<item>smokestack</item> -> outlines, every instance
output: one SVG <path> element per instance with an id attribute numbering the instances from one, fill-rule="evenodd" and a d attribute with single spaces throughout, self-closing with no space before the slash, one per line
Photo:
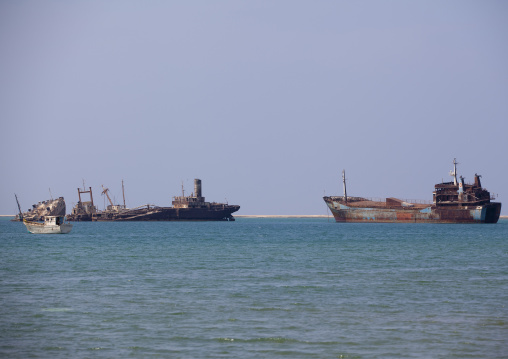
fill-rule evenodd
<path id="1" fill-rule="evenodd" d="M 475 187 L 481 188 L 481 184 L 480 177 L 482 176 L 475 173 Z"/>
<path id="2" fill-rule="evenodd" d="M 199 197 L 198 198 L 202 197 L 201 180 L 199 179 L 195 179 L 194 182 L 194 191 L 195 197 Z"/>
<path id="3" fill-rule="evenodd" d="M 465 185 L 464 181 L 464 177 L 460 176 L 459 192 L 463 192 Z"/>
<path id="4" fill-rule="evenodd" d="M 460 178 L 460 180 L 458 193 L 458 197 L 459 201 L 463 201 L 464 199 L 464 179 L 461 175 Z"/>

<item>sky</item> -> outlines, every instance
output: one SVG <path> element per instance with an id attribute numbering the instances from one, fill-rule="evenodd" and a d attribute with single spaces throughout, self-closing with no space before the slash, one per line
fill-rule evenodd
<path id="1" fill-rule="evenodd" d="M 348 196 L 431 200 L 435 183 L 451 180 L 452 161 L 457 157 L 459 173 L 471 184 L 475 173 L 482 174 L 482 184 L 504 204 L 501 214 L 508 215 L 508 1 L 426 1 L 307 1 L 289 0 L 267 1 L 161 1 L 53 1 L 0 1 L 0 214 L 16 214 L 15 192 L 24 211 L 39 201 L 64 196 L 68 214 L 78 200 L 77 187 L 92 187 L 95 203 L 104 208 L 103 184 L 116 204 L 122 202 L 122 179 L 128 208 L 149 203 L 169 207 L 172 197 L 193 191 L 193 178 L 201 178 L 205 200 L 241 205 L 240 215 L 328 214 L 322 195 L 342 195 L 341 171 L 346 170 Z"/>

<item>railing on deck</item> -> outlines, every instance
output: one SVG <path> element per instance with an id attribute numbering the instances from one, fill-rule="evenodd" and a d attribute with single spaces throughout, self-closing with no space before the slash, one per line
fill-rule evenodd
<path id="1" fill-rule="evenodd" d="M 382 202 L 386 202 L 386 198 L 372 197 L 364 197 L 348 196 L 348 200 L 351 201 L 358 201 L 365 200 L 363 201 Z M 430 205 L 433 204 L 433 201 L 426 200 L 410 199 L 404 199 L 396 197 L 389 197 L 391 198 L 395 198 L 403 202 L 414 204 L 426 204 Z M 343 198 L 343 196 L 332 196 L 330 197 L 337 198 Z"/>

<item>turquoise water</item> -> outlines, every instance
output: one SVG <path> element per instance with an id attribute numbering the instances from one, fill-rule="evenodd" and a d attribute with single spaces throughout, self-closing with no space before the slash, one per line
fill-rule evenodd
<path id="1" fill-rule="evenodd" d="M 5 358 L 151 358 L 506 358 L 508 351 L 508 220 L 502 220 L 496 225 L 364 224 L 338 224 L 326 219 L 241 219 L 235 222 L 181 223 L 76 223 L 69 235 L 36 235 L 28 233 L 22 224 L 0 219 L 0 357 Z"/>

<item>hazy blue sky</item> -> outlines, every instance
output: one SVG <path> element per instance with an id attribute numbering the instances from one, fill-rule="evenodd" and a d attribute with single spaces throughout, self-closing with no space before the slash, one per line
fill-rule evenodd
<path id="1" fill-rule="evenodd" d="M 96 201 L 102 209 L 101 185 L 109 187 L 117 202 L 121 202 L 121 179 L 125 180 L 127 205 L 132 207 L 148 203 L 170 206 L 172 196 L 180 194 L 182 181 L 190 194 L 194 178 L 201 178 L 206 199 L 242 205 L 239 214 L 327 214 L 322 195 L 342 194 L 341 171 L 346 168 L 349 195 L 431 200 L 434 183 L 448 179 L 454 156 L 460 164 L 457 171 L 471 183 L 475 172 L 482 174 L 483 185 L 504 202 L 503 214 L 508 214 L 508 1 L 207 1 L 20 1 L 0 1 L 0 215 L 17 212 L 14 193 L 18 194 L 23 210 L 51 195 L 65 197 L 68 213 L 77 200 L 77 187 L 92 186 Z"/>

